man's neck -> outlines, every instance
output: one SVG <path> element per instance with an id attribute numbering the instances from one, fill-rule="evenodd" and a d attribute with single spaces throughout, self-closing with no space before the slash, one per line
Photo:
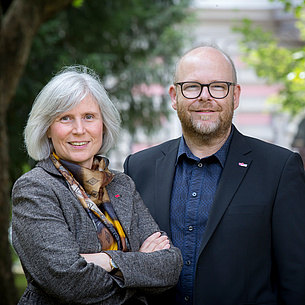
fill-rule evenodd
<path id="1" fill-rule="evenodd" d="M 224 145 L 230 134 L 231 130 L 231 127 L 226 134 L 224 134 L 220 137 L 215 138 L 211 137 L 191 137 L 185 134 L 184 133 L 184 138 L 187 145 L 193 154 L 197 157 L 201 159 L 210 156 L 214 154 Z"/>

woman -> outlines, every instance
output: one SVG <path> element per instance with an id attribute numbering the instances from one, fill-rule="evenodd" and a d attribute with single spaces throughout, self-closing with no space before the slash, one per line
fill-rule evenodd
<path id="1" fill-rule="evenodd" d="M 123 173 L 108 170 L 108 160 L 100 155 L 106 153 L 114 144 L 119 134 L 120 117 L 94 72 L 84 67 L 70 67 L 53 78 L 42 90 L 36 98 L 25 129 L 25 141 L 28 153 L 33 159 L 39 161 L 36 167 L 18 179 L 14 185 L 12 194 L 13 206 L 12 226 L 13 232 L 13 245 L 19 256 L 29 285 L 18 304 L 147 304 L 145 293 L 160 293 L 176 284 L 182 265 L 181 253 L 170 242 L 165 234 L 161 232 L 144 205 L 131 179 Z"/>

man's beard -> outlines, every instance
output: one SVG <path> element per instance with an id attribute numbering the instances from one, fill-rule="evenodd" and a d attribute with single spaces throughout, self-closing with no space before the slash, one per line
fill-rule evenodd
<path id="1" fill-rule="evenodd" d="M 201 141 L 206 143 L 214 139 L 220 138 L 226 135 L 230 129 L 232 122 L 234 111 L 233 100 L 229 112 L 223 114 L 223 116 L 219 116 L 215 121 L 209 122 L 210 116 L 209 114 L 203 114 L 195 120 L 193 116 L 189 116 L 185 108 L 181 107 L 182 101 L 180 105 L 178 100 L 177 107 L 177 113 L 181 123 L 184 135 Z"/>

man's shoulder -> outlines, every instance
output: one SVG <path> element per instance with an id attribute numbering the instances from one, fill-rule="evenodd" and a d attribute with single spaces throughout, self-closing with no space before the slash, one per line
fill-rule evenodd
<path id="1" fill-rule="evenodd" d="M 132 157 L 139 158 L 143 158 L 141 157 L 147 158 L 147 156 L 152 156 L 162 154 L 173 150 L 177 150 L 179 145 L 180 141 L 181 138 L 177 138 L 175 139 L 169 140 L 160 144 L 158 144 L 153 146 L 137 152 L 131 155 Z"/>
<path id="2" fill-rule="evenodd" d="M 176 139 L 173 139 L 162 143 L 132 154 L 127 157 L 124 163 L 124 172 L 131 176 L 135 180 L 136 175 L 139 174 L 142 180 L 143 173 L 149 175 L 152 169 L 152 166 L 155 166 L 155 160 L 161 159 L 169 157 L 167 161 L 174 159 L 177 154 L 178 149 L 181 137 Z"/>
<path id="3" fill-rule="evenodd" d="M 256 150 L 262 151 L 265 153 L 269 152 L 273 154 L 288 155 L 292 154 L 293 152 L 289 149 L 280 145 L 269 142 L 259 139 L 253 137 L 245 136 L 246 139 L 251 147 Z"/>
<path id="4" fill-rule="evenodd" d="M 287 156 L 293 153 L 290 149 L 286 148 L 270 142 L 243 134 L 237 131 L 235 131 L 234 137 L 232 142 L 234 146 L 245 147 L 245 145 L 251 150 L 255 152 L 261 152 L 265 154 L 263 155 L 272 154 L 272 155 L 276 154 L 284 156 Z"/>

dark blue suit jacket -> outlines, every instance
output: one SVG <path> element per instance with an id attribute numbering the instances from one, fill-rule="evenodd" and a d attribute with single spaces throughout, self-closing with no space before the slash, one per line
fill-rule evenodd
<path id="1" fill-rule="evenodd" d="M 194 305 L 237 305 L 242 304 L 305 305 L 305 173 L 300 155 L 289 150 L 240 134 L 233 125 L 234 131 L 227 159 L 217 190 L 203 238 L 197 263 L 194 296 Z M 162 230 L 166 231 L 170 237 L 170 203 L 171 191 L 175 169 L 175 163 L 180 139 L 175 139 L 129 156 L 124 163 L 124 171 L 132 177 L 145 203 Z M 158 305 L 162 304 L 161 297 Z M 171 304 L 168 299 L 166 304 Z"/>

